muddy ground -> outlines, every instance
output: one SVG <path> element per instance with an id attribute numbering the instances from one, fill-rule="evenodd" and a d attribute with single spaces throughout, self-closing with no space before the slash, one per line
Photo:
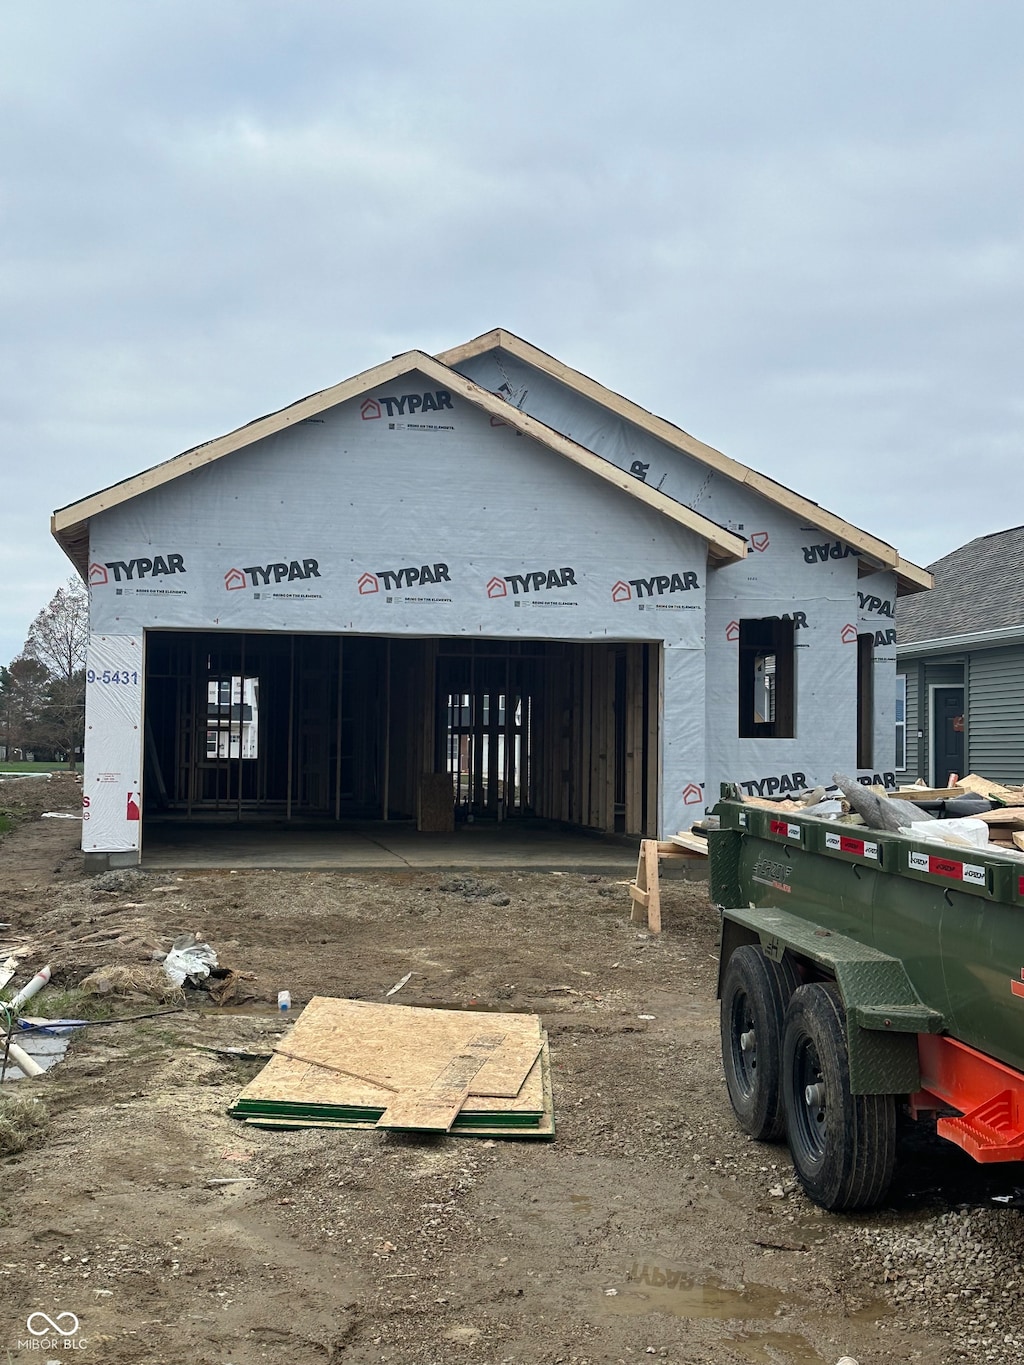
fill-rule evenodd
<path id="1" fill-rule="evenodd" d="M 221 1010 L 195 992 L 182 1013 L 85 1029 L 59 1069 L 16 1089 L 44 1097 L 52 1119 L 42 1141 L 0 1162 L 0 1361 L 80 1358 L 109 1365 L 136 1363 L 502 1362 L 580 1365 L 648 1359 L 718 1365 L 900 1362 L 1021 1359 L 1021 1167 L 980 1168 L 917 1126 L 905 1135 L 898 1181 L 884 1211 L 851 1217 L 822 1214 L 796 1189 L 785 1149 L 751 1143 L 733 1124 L 720 1072 L 715 993 L 716 916 L 700 883 L 672 882 L 664 887 L 664 934 L 655 938 L 630 923 L 624 886 L 606 878 L 513 873 L 460 880 L 441 874 L 202 873 L 84 878 L 76 822 L 33 818 L 77 801 L 74 780 L 62 778 L 21 799 L 24 821 L 1 841 L 0 941 L 21 938 L 54 964 L 55 991 L 105 964 L 138 964 L 182 929 L 200 929 L 229 964 L 257 974 L 249 1004 Z M 265 1053 L 287 1025 L 272 1007 L 284 987 L 298 1007 L 314 993 L 378 1000 L 409 971 L 396 1003 L 537 1012 L 550 1033 L 557 1129 L 555 1142 L 409 1137 L 362 1131 L 260 1131 L 227 1118 L 226 1108 L 260 1065 L 205 1049 L 238 1047 Z M 80 1330 L 41 1349 L 25 1325 L 34 1311 Z M 138 995 L 102 1002 L 115 1015 L 161 1009 Z"/>

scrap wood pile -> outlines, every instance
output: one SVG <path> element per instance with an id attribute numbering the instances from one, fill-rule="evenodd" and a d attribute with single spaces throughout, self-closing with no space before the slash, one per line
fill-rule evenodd
<path id="1" fill-rule="evenodd" d="M 1024 788 L 1007 786 L 971 773 L 943 788 L 929 788 L 922 782 L 893 791 L 867 786 L 836 773 L 832 789 L 820 787 L 791 799 L 774 800 L 744 795 L 740 798 L 745 804 L 837 820 L 895 832 L 911 833 L 916 837 L 966 847 L 986 847 L 1016 855 L 1024 853 Z"/>
<path id="2" fill-rule="evenodd" d="M 372 1128 L 485 1136 L 554 1137 L 554 1120 L 547 1038 L 537 1016 L 442 1010 L 314 996 L 289 1033 L 275 1048 L 273 1058 L 243 1091 L 228 1112 L 242 1121 L 262 1127 L 327 1127 Z"/>

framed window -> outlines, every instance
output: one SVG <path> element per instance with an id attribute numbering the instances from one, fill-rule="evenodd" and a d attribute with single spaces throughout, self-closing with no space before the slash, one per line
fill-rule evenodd
<path id="1" fill-rule="evenodd" d="M 864 769 L 873 767 L 874 713 L 873 670 L 874 658 L 874 632 L 857 635 L 857 767 Z"/>
<path id="2" fill-rule="evenodd" d="M 767 618 L 739 621 L 739 704 L 738 733 L 740 738 L 790 738 L 795 736 L 795 661 L 794 622 L 787 619 Z"/>
<path id="3" fill-rule="evenodd" d="M 895 770 L 900 771 L 905 771 L 907 766 L 906 755 L 906 713 L 907 679 L 905 674 L 896 674 L 895 722 Z"/>

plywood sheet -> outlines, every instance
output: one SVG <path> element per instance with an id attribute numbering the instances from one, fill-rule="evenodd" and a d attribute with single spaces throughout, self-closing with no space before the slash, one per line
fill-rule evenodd
<path id="1" fill-rule="evenodd" d="M 460 1115 L 448 1132 L 453 1136 L 552 1139 L 555 1134 L 554 1106 L 546 1042 L 537 1060 L 536 1075 L 539 1085 L 541 1107 L 531 1125 L 512 1126 L 507 1122 L 502 1122 L 501 1114 L 472 1116 L 472 1122 Z M 323 1112 L 311 1118 L 297 1114 L 243 1113 L 234 1110 L 234 1116 L 253 1126 L 270 1129 L 325 1128 L 370 1129 L 376 1127 L 376 1119 L 359 1117 L 347 1118 L 330 1116 Z"/>
<path id="2" fill-rule="evenodd" d="M 485 1035 L 500 1038 L 501 1044 L 480 1070 L 480 1091 L 474 1082 L 469 1092 L 515 1096 L 537 1057 L 541 1041 L 540 1019 L 532 1015 L 440 1010 L 315 996 L 303 1011 L 289 1035 L 274 1051 L 365 1080 L 370 1085 L 393 1092 L 421 1090 L 432 1084 L 443 1069 L 476 1038 Z"/>
<path id="3" fill-rule="evenodd" d="M 244 1089 L 230 1112 L 237 1118 L 276 1119 L 444 1132 L 483 1127 L 539 1132 L 548 1101 L 546 1039 L 537 1016 L 437 1010 L 318 997 L 311 1001 L 263 1071 Z"/>

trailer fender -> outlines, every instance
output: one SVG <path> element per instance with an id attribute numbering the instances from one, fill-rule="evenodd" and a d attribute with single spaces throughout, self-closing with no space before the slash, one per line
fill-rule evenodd
<path id="1" fill-rule="evenodd" d="M 942 1014 L 921 1003 L 900 960 L 855 940 L 788 913 L 771 908 L 723 909 L 722 963 L 738 943 L 754 941 L 743 934 L 755 934 L 767 958 L 778 961 L 787 950 L 798 960 L 813 964 L 821 975 L 836 981 L 846 1010 L 851 1090 L 855 1094 L 913 1094 L 920 1086 L 917 1034 L 941 1033 L 946 1026 Z"/>

